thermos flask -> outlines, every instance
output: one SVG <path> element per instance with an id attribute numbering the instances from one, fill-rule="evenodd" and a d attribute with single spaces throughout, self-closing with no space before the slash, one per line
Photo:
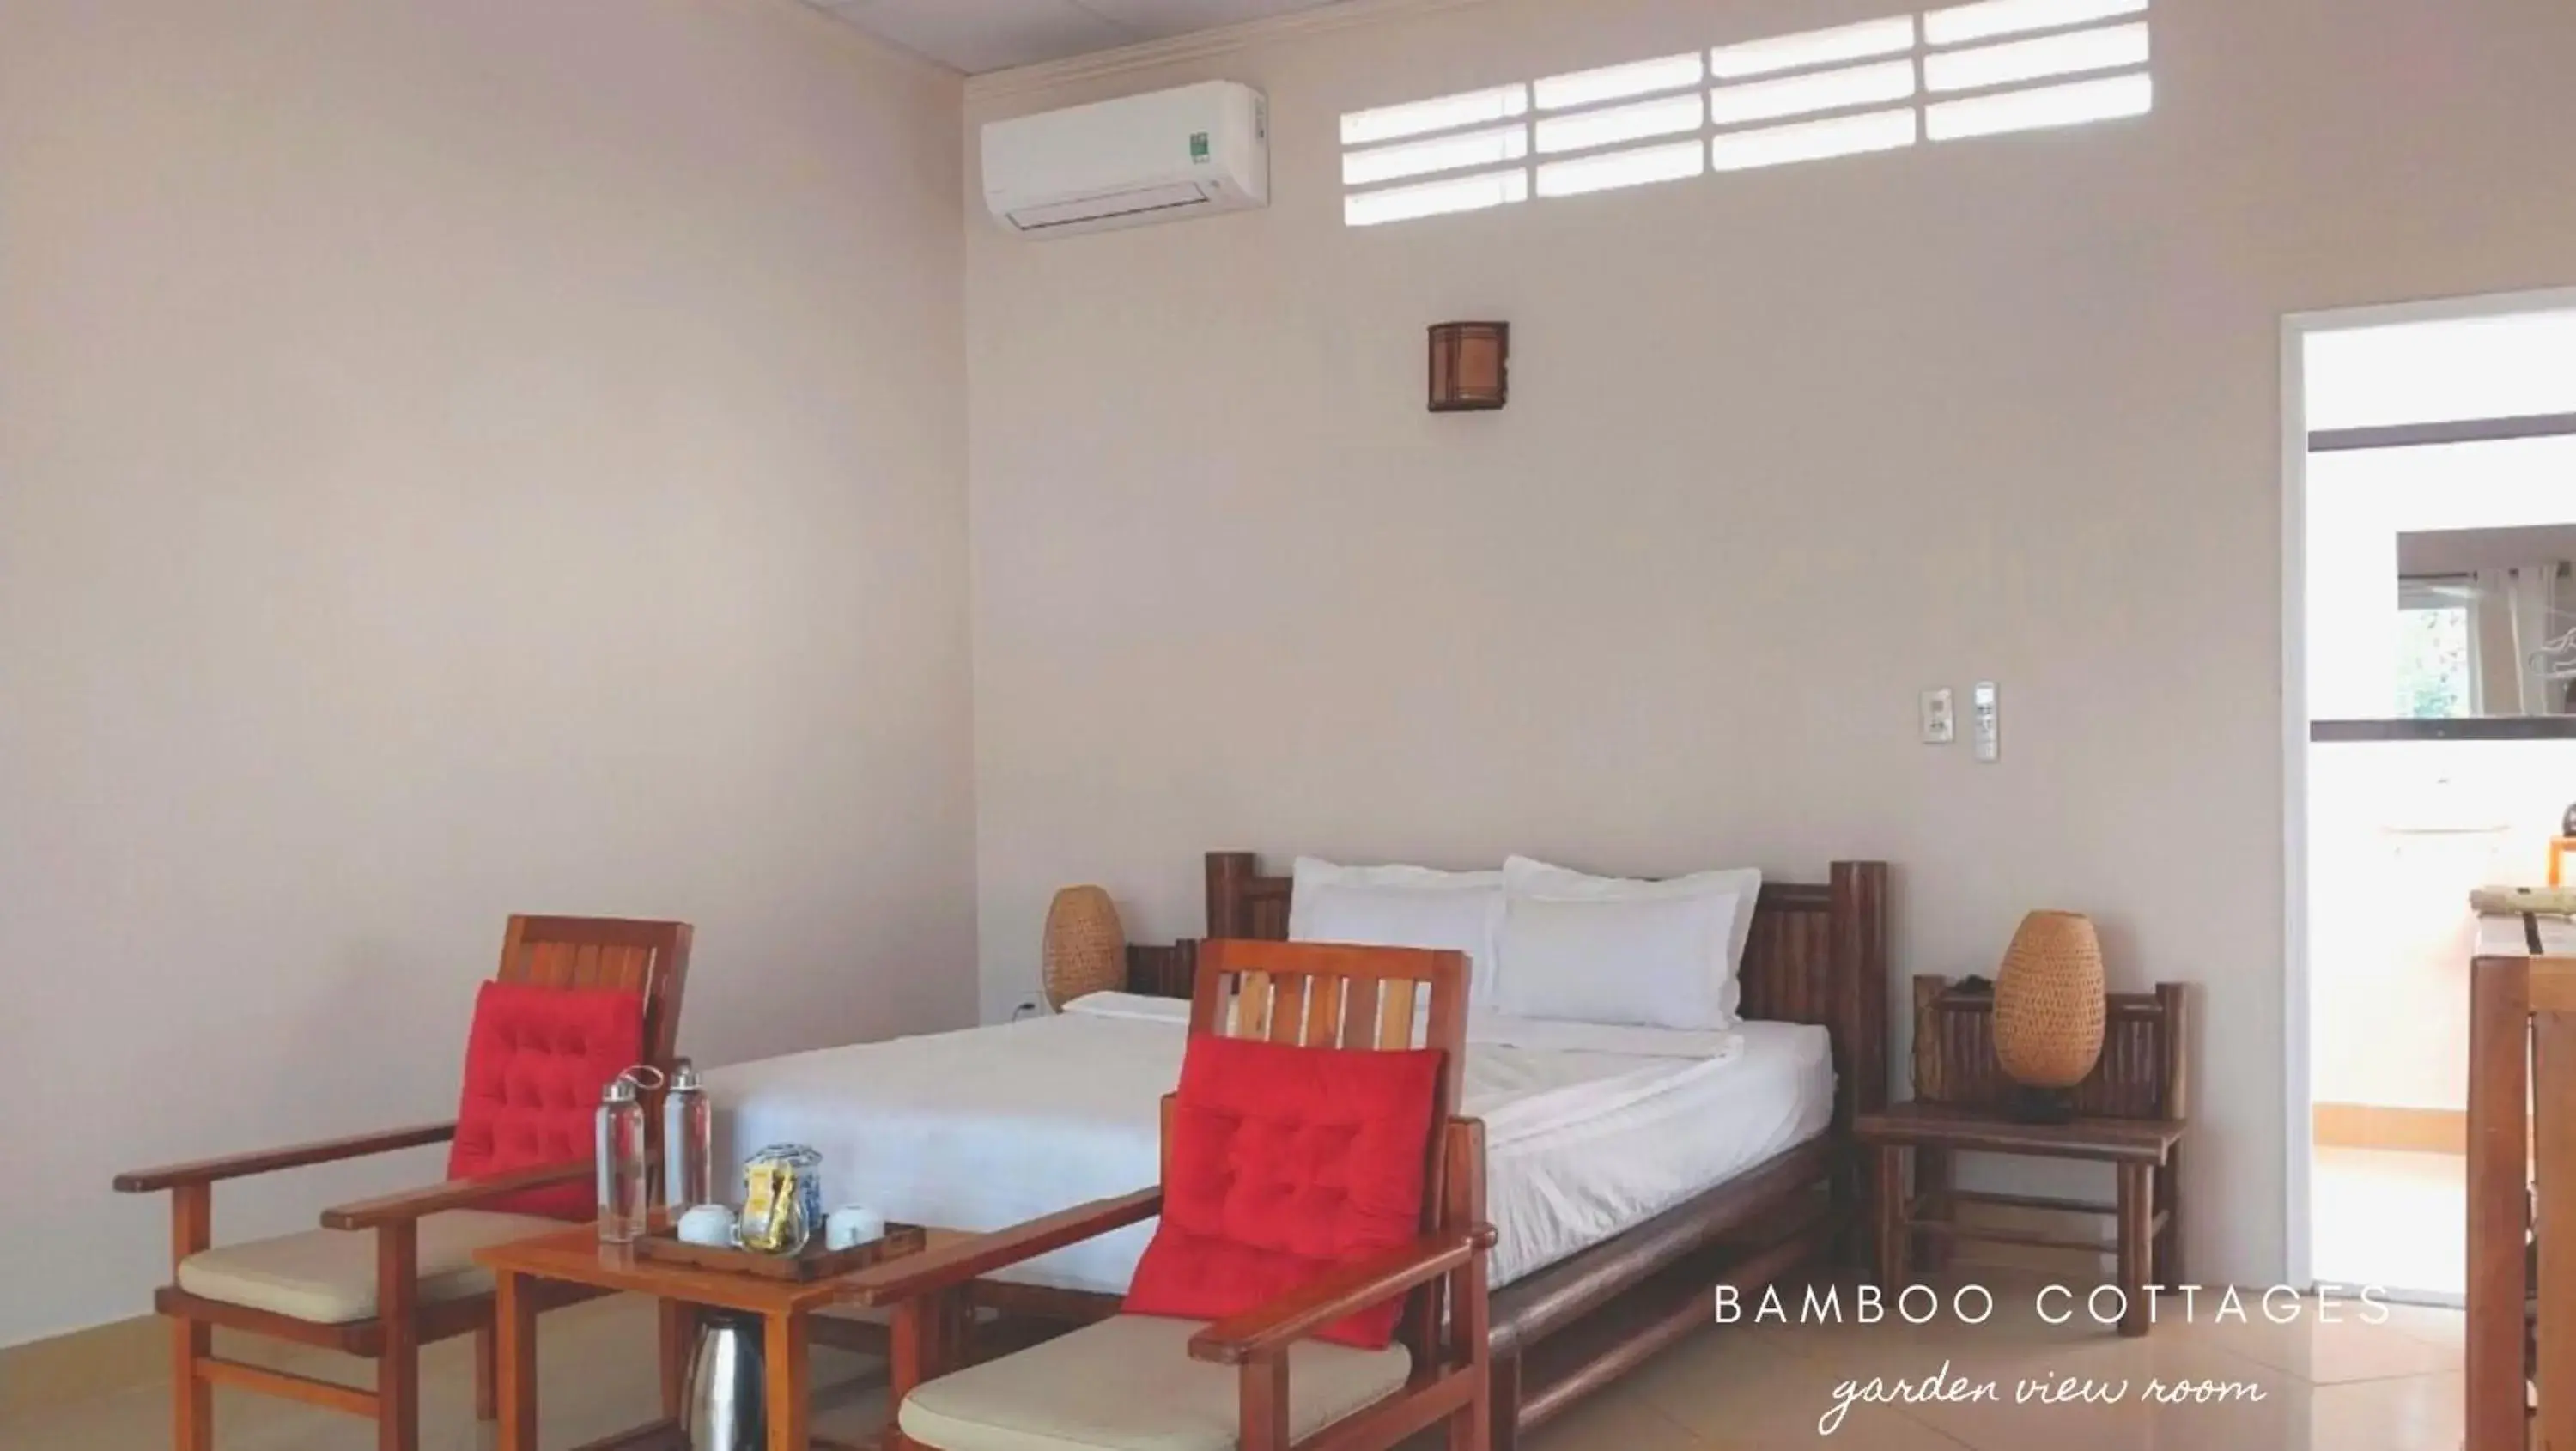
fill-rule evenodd
<path id="1" fill-rule="evenodd" d="M 731 1312 L 701 1311 L 701 1327 L 686 1378 L 682 1414 L 687 1446 L 693 1451 L 760 1451 L 767 1444 L 764 1329 L 760 1318 Z"/>

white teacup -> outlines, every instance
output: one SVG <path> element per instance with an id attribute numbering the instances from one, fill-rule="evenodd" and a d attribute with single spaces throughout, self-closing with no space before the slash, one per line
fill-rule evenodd
<path id="1" fill-rule="evenodd" d="M 736 1230 L 736 1214 L 730 1207 L 720 1204 L 703 1204 L 687 1209 L 678 1220 L 676 1232 L 679 1239 L 689 1244 L 713 1247 L 730 1247 L 734 1245 Z"/>
<path id="2" fill-rule="evenodd" d="M 828 1250 L 845 1250 L 875 1241 L 886 1233 L 886 1222 L 883 1216 L 865 1205 L 847 1205 L 830 1211 L 825 1224 L 825 1245 Z"/>

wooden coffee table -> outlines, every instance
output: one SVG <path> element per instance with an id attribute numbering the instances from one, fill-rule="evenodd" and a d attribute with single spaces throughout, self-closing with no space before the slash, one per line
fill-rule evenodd
<path id="1" fill-rule="evenodd" d="M 601 1243 L 593 1227 L 585 1226 L 476 1251 L 475 1259 L 495 1276 L 498 1451 L 537 1451 L 536 1325 L 538 1312 L 560 1299 L 559 1286 L 648 1295 L 659 1299 L 662 1419 L 582 1449 L 586 1451 L 678 1445 L 683 1385 L 700 1307 L 759 1315 L 764 1325 L 768 1451 L 807 1451 L 816 1444 L 810 1431 L 809 1347 L 816 1338 L 837 1339 L 828 1329 L 818 1335 L 815 1311 L 834 1305 L 891 1310 L 888 1335 L 889 1407 L 898 1406 L 912 1388 L 955 1367 L 961 1355 L 967 1317 L 955 1292 L 899 1300 L 876 1291 L 870 1278 L 905 1263 L 909 1255 L 842 1277 L 798 1283 L 643 1259 L 630 1247 Z M 917 1253 L 974 1240 L 970 1233 L 932 1229 Z M 899 1449 L 905 1441 L 890 1426 L 879 1445 Z"/>

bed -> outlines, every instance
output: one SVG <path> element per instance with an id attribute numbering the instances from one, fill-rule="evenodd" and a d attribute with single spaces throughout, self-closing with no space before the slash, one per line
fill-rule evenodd
<path id="1" fill-rule="evenodd" d="M 1884 866 L 1846 862 L 1825 886 L 1765 885 L 1742 971 L 1745 1022 L 1721 1034 L 1599 1027 L 1472 1016 L 1464 1112 L 1486 1121 L 1489 1212 L 1500 1237 L 1493 1256 L 1495 1444 L 1501 1447 L 1699 1322 L 1720 1279 L 1748 1290 L 1856 1241 L 1860 1162 L 1847 1143 L 1852 1114 L 1885 1102 Z M 868 1203 L 898 1220 L 995 1229 L 1158 1180 L 1160 1096 L 1177 1080 L 1197 950 L 1187 942 L 1130 950 L 1130 991 L 1087 997 L 1056 1017 L 791 1056 L 710 1072 L 723 1163 L 767 1142 L 806 1142 L 825 1153 L 827 1196 Z M 1057 1252 L 978 1292 L 981 1304 L 1014 1315 L 1079 1321 L 1112 1309 L 1152 1231 L 1148 1224 Z M 1216 853 L 1206 859 L 1209 936 L 1285 938 L 1289 880 L 1262 875 L 1250 854 Z"/>
<path id="2" fill-rule="evenodd" d="M 1062 1016 L 770 1059 L 709 1074 L 726 1163 L 767 1142 L 800 1142 L 822 1152 L 833 1199 L 864 1202 L 901 1221 L 989 1231 L 1158 1181 L 1160 1097 L 1178 1080 L 1189 1005 L 1172 999 L 1107 992 L 1074 1002 Z M 1728 1033 L 1694 1034 L 1479 1017 L 1470 1022 L 1463 1112 L 1485 1121 L 1490 1216 L 1500 1234 L 1488 1275 L 1498 1288 L 1603 1240 L 1828 1130 L 1834 1098 L 1828 1034 L 1814 1026 L 1756 1021 Z M 1152 1228 L 1148 1224 L 1082 1243 L 1008 1274 L 1017 1282 L 1105 1295 L 1123 1293 Z"/>

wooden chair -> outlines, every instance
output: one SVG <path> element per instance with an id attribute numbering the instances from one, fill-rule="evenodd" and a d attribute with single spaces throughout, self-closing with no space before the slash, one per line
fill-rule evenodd
<path id="1" fill-rule="evenodd" d="M 1242 940 L 1203 944 L 1189 1031 L 1313 1047 L 1398 1050 L 1414 1046 L 1418 987 L 1428 984 L 1425 1045 L 1444 1053 L 1429 1137 L 1421 1236 L 1408 1246 L 1331 1272 L 1256 1310 L 1214 1323 L 1117 1315 L 1033 1348 L 925 1384 L 903 1399 L 895 1444 L 961 1451 L 1046 1444 L 1030 1418 L 1086 1417 L 1066 1448 L 1160 1447 L 1215 1451 L 1381 1451 L 1444 1421 L 1450 1451 L 1483 1451 L 1489 1444 L 1487 1254 L 1495 1235 L 1485 1220 L 1482 1124 L 1456 1116 L 1464 1054 L 1467 959 L 1459 953 Z M 1161 1214 L 1160 1187 L 1078 1208 L 903 1261 L 881 1293 L 910 1300 L 959 1294 L 973 1279 Z M 1313 1340 L 1319 1329 L 1406 1295 L 1396 1346 L 1378 1353 Z M 1170 1167 L 1173 1098 L 1164 1099 L 1166 1178 Z M 1017 1424 L 1001 1432 L 976 1420 L 980 1409 Z"/>
<path id="2" fill-rule="evenodd" d="M 252 1257 L 223 1276 L 275 1274 L 309 1310 L 293 1314 L 187 1291 L 178 1283 L 181 1266 L 210 1252 L 211 1197 L 217 1182 L 451 1141 L 457 1126 L 449 1121 L 118 1175 L 116 1191 L 172 1193 L 172 1283 L 155 1292 L 155 1310 L 172 1320 L 175 1451 L 211 1451 L 213 1428 L 211 1392 L 218 1385 L 273 1395 L 373 1419 L 381 1451 L 409 1451 L 418 1445 L 418 1349 L 424 1344 L 471 1332 L 477 1336 L 477 1415 L 492 1418 L 493 1305 L 488 1278 L 469 1262 L 476 1245 L 564 1228 L 558 1221 L 479 1210 L 495 1198 L 592 1177 L 588 1161 L 476 1180 L 455 1181 L 326 1210 L 322 1229 L 211 1253 Z M 559 988 L 622 988 L 644 992 L 646 1060 L 667 1068 L 673 1057 L 692 933 L 685 923 L 513 915 L 508 926 L 496 979 Z M 377 1386 L 367 1390 L 212 1355 L 211 1332 L 217 1326 L 377 1360 Z M 678 1353 L 667 1325 L 664 1356 Z"/>

